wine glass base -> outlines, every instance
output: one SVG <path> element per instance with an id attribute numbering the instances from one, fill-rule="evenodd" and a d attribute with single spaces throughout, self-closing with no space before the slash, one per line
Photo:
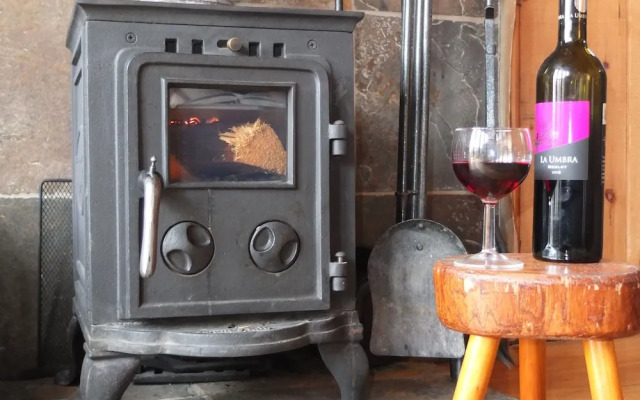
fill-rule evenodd
<path id="1" fill-rule="evenodd" d="M 501 254 L 496 252 L 483 250 L 479 253 L 467 257 L 454 260 L 454 265 L 460 267 L 483 269 L 508 270 L 519 270 L 524 267 L 524 263 L 521 261 L 509 258 Z"/>

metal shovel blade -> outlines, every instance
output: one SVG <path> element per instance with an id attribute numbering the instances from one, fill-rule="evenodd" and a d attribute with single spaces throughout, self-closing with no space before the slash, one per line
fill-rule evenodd
<path id="1" fill-rule="evenodd" d="M 429 220 L 413 219 L 396 224 L 384 233 L 376 243 L 369 258 L 368 269 L 368 276 L 373 304 L 373 316 L 370 349 L 373 354 L 391 356 L 447 358 L 461 358 L 465 351 L 463 335 L 444 327 L 437 316 L 433 278 L 433 266 L 438 259 L 467 253 L 463 244 L 453 232 L 441 224 Z"/>

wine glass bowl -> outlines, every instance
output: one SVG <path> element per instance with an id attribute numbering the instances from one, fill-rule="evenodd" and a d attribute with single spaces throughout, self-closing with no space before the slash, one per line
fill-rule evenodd
<path id="1" fill-rule="evenodd" d="M 516 189 L 528 174 L 532 159 L 532 146 L 529 129 L 525 128 L 496 128 L 474 127 L 472 128 L 459 128 L 454 131 L 452 146 L 452 163 L 454 172 L 458 180 L 470 191 L 480 198 L 484 204 L 483 247 L 480 253 L 464 258 L 456 260 L 455 265 L 469 267 L 503 269 L 522 269 L 522 262 L 510 259 L 497 251 L 495 244 L 495 207 L 498 201 Z"/>

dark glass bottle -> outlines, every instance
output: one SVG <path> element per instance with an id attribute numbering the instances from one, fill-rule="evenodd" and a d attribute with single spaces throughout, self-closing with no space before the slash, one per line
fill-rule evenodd
<path id="1" fill-rule="evenodd" d="M 572 262 L 598 262 L 602 256 L 606 93 L 606 74 L 602 63 L 589 49 L 586 42 L 587 26 L 586 0 L 560 0 L 559 38 L 557 47 L 541 66 L 537 75 L 536 96 L 536 130 L 533 251 L 534 257 L 545 260 Z"/>

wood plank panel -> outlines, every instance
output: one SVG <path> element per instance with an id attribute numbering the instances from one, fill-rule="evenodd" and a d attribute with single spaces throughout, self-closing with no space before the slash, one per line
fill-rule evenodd
<path id="1" fill-rule="evenodd" d="M 520 31 L 519 27 L 521 16 L 520 3 L 518 0 L 516 3 L 514 32 L 512 48 L 510 89 L 509 114 L 509 126 L 516 127 L 520 127 L 520 105 L 519 107 L 521 70 L 520 63 L 521 59 L 520 54 L 521 49 L 520 40 Z M 514 219 L 514 226 L 516 238 L 516 242 L 510 250 L 514 252 L 521 252 L 521 240 L 520 236 L 523 231 L 520 226 L 520 198 L 521 192 L 517 190 L 511 194 Z"/>
<path id="2" fill-rule="evenodd" d="M 519 12 L 517 25 L 520 49 L 517 53 L 519 57 L 520 74 L 519 79 L 520 84 L 519 95 L 519 126 L 531 128 L 532 135 L 535 135 L 535 97 L 536 77 L 539 66 L 555 47 L 557 42 L 557 26 L 558 0 L 520 0 L 519 5 Z M 518 197 L 520 201 L 518 221 L 520 244 L 520 252 L 530 252 L 532 248 L 533 214 L 533 181 L 534 171 L 533 168 L 519 190 Z"/>
<path id="3" fill-rule="evenodd" d="M 627 77 L 627 36 L 628 0 L 589 1 L 588 39 L 589 45 L 607 67 L 608 83 L 607 128 L 607 163 L 605 185 L 607 195 L 605 203 L 604 252 L 605 258 L 616 260 L 627 260 L 628 219 L 627 210 L 628 170 L 627 90 L 628 84 Z M 520 125 L 535 129 L 535 78 L 539 67 L 544 59 L 555 47 L 557 40 L 557 24 L 558 0 L 522 0 L 519 23 L 520 45 Z M 530 251 L 533 213 L 533 173 L 531 173 L 520 189 L 519 221 L 521 244 L 521 251 Z M 640 224 L 640 210 L 638 210 L 638 218 L 636 222 Z"/>
<path id="4" fill-rule="evenodd" d="M 607 71 L 607 125 L 605 191 L 604 232 L 604 257 L 617 260 L 626 260 L 627 226 L 627 141 L 628 137 L 627 120 L 627 17 L 627 0 L 589 1 L 588 44 L 603 62 Z"/>
<path id="5" fill-rule="evenodd" d="M 640 224 L 640 180 L 637 175 L 640 170 L 640 117 L 640 76 L 638 72 L 640 68 L 640 25 L 637 21 L 640 16 L 640 0 L 628 0 L 628 21 L 634 21 L 628 24 L 628 86 L 628 106 L 627 133 L 628 137 L 627 174 L 628 189 L 627 204 L 629 225 L 627 232 L 627 261 L 640 265 L 640 232 L 638 231 Z"/>

